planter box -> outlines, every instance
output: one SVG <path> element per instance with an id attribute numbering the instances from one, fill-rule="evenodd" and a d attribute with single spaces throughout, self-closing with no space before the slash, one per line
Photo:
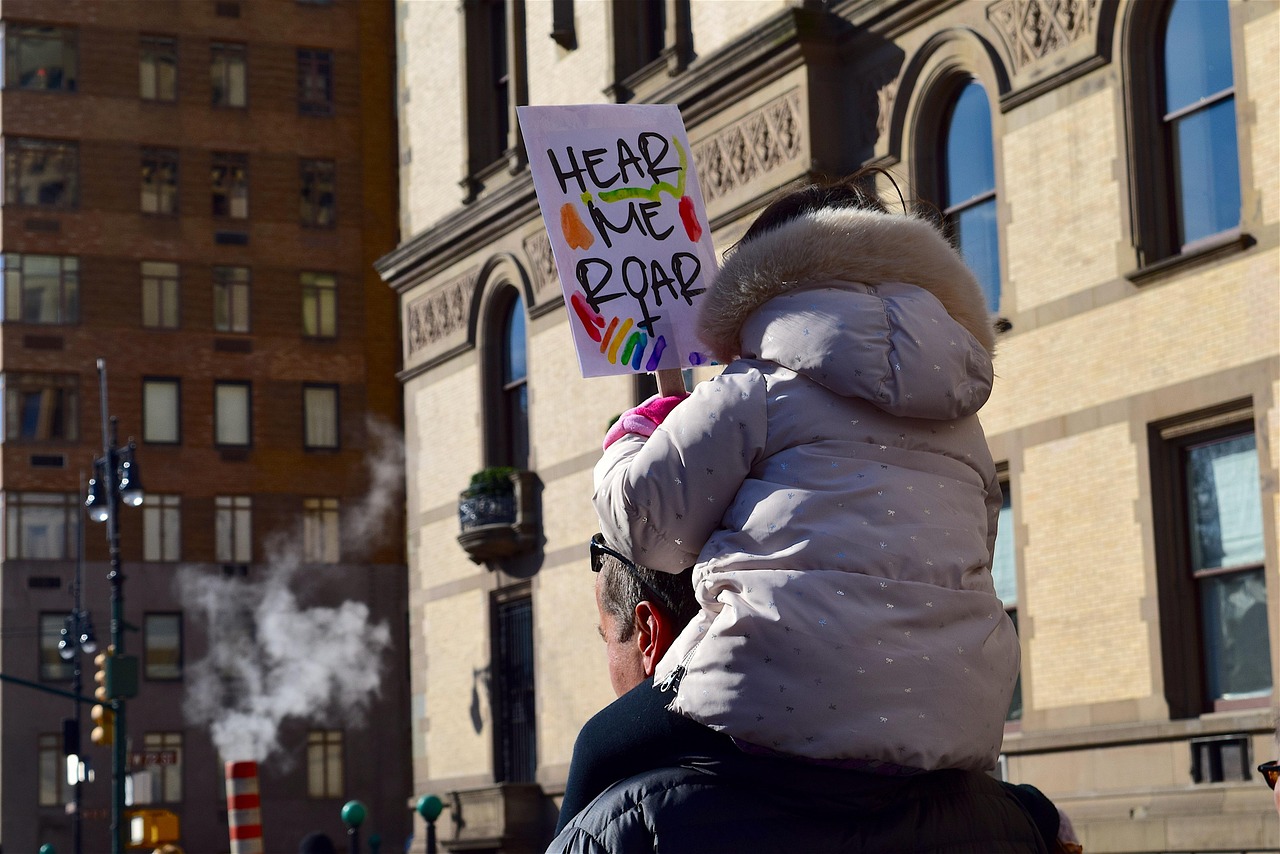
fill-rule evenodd
<path id="1" fill-rule="evenodd" d="M 470 495 L 465 492 L 460 495 L 458 506 L 460 532 L 456 539 L 474 563 L 482 563 L 522 553 L 536 547 L 541 537 L 541 525 L 537 502 L 537 477 L 532 471 L 518 470 L 511 474 L 511 490 Z"/>

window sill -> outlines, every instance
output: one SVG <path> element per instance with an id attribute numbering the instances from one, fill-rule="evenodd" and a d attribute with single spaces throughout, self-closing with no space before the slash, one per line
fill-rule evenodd
<path id="1" fill-rule="evenodd" d="M 1126 273 L 1125 278 L 1137 286 L 1142 286 L 1211 261 L 1248 249 L 1256 243 L 1252 235 L 1234 229 L 1184 246 L 1179 254 L 1165 258 Z"/>

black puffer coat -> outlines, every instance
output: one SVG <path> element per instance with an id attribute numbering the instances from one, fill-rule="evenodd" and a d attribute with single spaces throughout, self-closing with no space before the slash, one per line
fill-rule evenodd
<path id="1" fill-rule="evenodd" d="M 547 851 L 556 854 L 769 854 L 776 851 L 797 854 L 895 854 L 902 851 L 947 854 L 1044 854 L 1045 846 L 1030 816 L 1001 784 L 981 772 L 946 770 L 905 777 L 886 777 L 780 759 L 726 755 L 648 771 L 615 784 L 600 795 L 562 831 Z"/>

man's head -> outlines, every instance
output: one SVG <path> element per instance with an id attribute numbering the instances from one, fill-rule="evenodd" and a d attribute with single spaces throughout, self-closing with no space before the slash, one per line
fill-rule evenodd
<path id="1" fill-rule="evenodd" d="M 700 609 L 692 590 L 691 569 L 675 574 L 659 572 L 637 564 L 605 545 L 598 534 L 592 541 L 591 554 L 592 569 L 597 573 L 595 590 L 600 619 L 599 631 L 606 644 L 611 685 L 619 697 L 653 674 L 659 661 L 679 633 Z"/>

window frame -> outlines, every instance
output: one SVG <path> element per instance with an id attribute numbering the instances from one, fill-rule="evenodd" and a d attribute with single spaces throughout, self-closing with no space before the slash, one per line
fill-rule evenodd
<path id="1" fill-rule="evenodd" d="M 139 99 L 144 102 L 161 103 L 176 103 L 178 99 L 179 77 L 179 46 L 177 37 L 152 34 L 142 34 L 139 38 Z M 167 88 L 161 86 L 163 60 L 166 56 L 171 58 L 172 77 Z M 148 95 L 144 69 L 149 63 L 152 67 L 154 94 Z M 172 87 L 168 97 L 163 97 L 160 91 Z M 163 49 L 166 45 L 171 49 L 166 53 Z"/>
<path id="2" fill-rule="evenodd" d="M 78 256 L 6 252 L 0 254 L 0 272 L 3 276 L 4 294 L 3 321 L 7 323 L 21 323 L 33 325 L 56 326 L 73 325 L 79 323 L 79 290 L 80 268 Z M 52 259 L 57 261 L 57 284 L 58 292 L 56 318 L 52 320 L 30 319 L 26 316 L 30 280 L 38 275 L 28 271 L 28 263 L 38 259 Z"/>
<path id="3" fill-rule="evenodd" d="M 37 805 L 41 808 L 63 807 L 67 800 L 68 785 L 66 779 L 65 751 L 61 732 L 52 733 L 42 732 L 37 735 L 35 747 L 37 755 Z M 53 789 L 52 797 L 49 797 L 48 787 Z"/>
<path id="4" fill-rule="evenodd" d="M 485 431 L 486 465 L 501 465 L 524 469 L 528 468 L 531 446 L 528 412 L 529 371 L 528 318 L 523 294 L 514 286 L 503 281 L 489 300 L 486 310 L 485 387 L 483 396 L 487 427 Z M 518 316 L 523 333 L 523 376 L 513 376 L 512 329 Z M 523 399 L 523 418 L 518 417 L 520 407 L 515 404 Z"/>
<path id="5" fill-rule="evenodd" d="M 55 92 L 75 94 L 78 88 L 78 32 L 75 28 L 42 23 L 32 23 L 17 21 L 6 21 L 2 24 L 4 32 L 4 71 L 3 89 L 18 91 Z M 57 41 L 61 43 L 62 65 L 60 81 L 67 80 L 66 66 L 71 66 L 68 86 L 61 83 L 56 87 L 40 86 L 24 86 L 18 81 L 23 52 L 22 45 L 24 35 L 30 36 L 41 32 L 55 34 Z M 55 39 L 36 36 L 51 41 Z"/>
<path id="6" fill-rule="evenodd" d="M 1235 699 L 1209 699 L 1208 680 L 1199 578 L 1193 576 L 1187 501 L 1185 457 L 1189 449 L 1240 436 L 1254 435 L 1256 445 L 1260 433 L 1251 401 L 1244 399 L 1149 425 L 1148 432 L 1153 521 L 1164 684 L 1171 719 L 1192 718 L 1216 712 L 1267 708 L 1276 694 L 1274 680 L 1268 695 Z M 1262 568 L 1264 580 L 1269 566 L 1265 554 L 1261 562 L 1204 572 L 1206 576 L 1243 573 Z M 1276 595 L 1276 590 L 1268 589 L 1268 600 Z M 1260 473 L 1265 462 L 1259 459 Z M 1273 658 L 1277 651 L 1268 649 Z M 1260 503 L 1265 493 L 1259 492 Z"/>
<path id="7" fill-rule="evenodd" d="M 5 136 L 3 140 L 5 176 L 5 205 L 46 210 L 77 210 L 79 206 L 79 141 L 27 136 Z M 65 172 L 61 175 L 63 188 L 55 201 L 48 202 L 23 198 L 23 176 L 34 170 L 39 173 L 44 171 L 43 165 L 36 171 L 35 158 L 43 151 L 46 157 L 53 157 L 60 153 L 65 162 Z M 40 184 L 37 193 L 42 196 L 44 184 Z"/>
<path id="8" fill-rule="evenodd" d="M 311 800 L 327 800 L 344 798 L 346 793 L 345 772 L 345 753 L 346 743 L 345 734 L 342 729 L 309 729 L 307 735 L 306 755 L 307 797 Z M 315 786 L 315 772 L 318 767 L 321 779 L 319 788 Z M 331 751 L 337 749 L 336 761 Z"/>
<path id="9" fill-rule="evenodd" d="M 142 381 L 142 441 L 147 444 L 166 445 L 181 445 L 183 436 L 182 423 L 182 381 L 180 377 L 162 376 L 143 376 Z M 169 387 L 174 389 L 172 418 L 174 426 L 173 439 L 154 438 L 150 431 L 151 423 L 151 399 L 150 388 Z"/>
<path id="10" fill-rule="evenodd" d="M 303 499 L 303 563 L 335 565 L 341 561 L 341 505 L 339 497 L 308 497 Z"/>
<path id="11" fill-rule="evenodd" d="M 297 110 L 299 115 L 314 117 L 332 117 L 335 113 L 334 85 L 335 81 L 335 52 L 328 48 L 310 48 L 300 47 L 296 49 L 297 83 Z"/>
<path id="12" fill-rule="evenodd" d="M 337 338 L 338 333 L 338 278 L 335 273 L 315 271 L 299 271 L 299 280 L 301 291 L 302 315 L 302 333 L 304 338 L 324 340 Z M 309 320 L 312 326 L 312 331 L 307 330 Z"/>
<path id="13" fill-rule="evenodd" d="M 142 659 L 141 663 L 143 678 L 149 681 L 166 682 L 183 681 L 185 669 L 185 630 L 182 611 L 147 611 L 143 617 Z M 154 652 L 171 649 L 167 647 L 157 647 L 152 645 L 151 641 L 153 634 L 151 626 L 153 619 L 176 619 L 176 634 L 177 642 L 174 651 L 175 662 L 171 665 L 172 671 L 171 675 L 156 675 L 155 670 L 161 668 L 152 660 Z"/>
<path id="14" fill-rule="evenodd" d="M 79 442 L 79 375 L 70 373 L 57 372 L 15 371 L 0 373 L 0 379 L 3 383 L 5 416 L 3 435 L 3 442 L 32 443 L 64 442 L 71 443 Z M 43 397 L 54 391 L 52 404 L 42 401 L 38 407 L 42 413 L 40 420 L 49 419 L 64 426 L 56 435 L 50 427 L 48 435 L 40 435 L 43 431 L 37 430 L 35 435 L 25 435 L 27 394 L 38 393 Z M 58 412 L 50 417 L 43 411 L 52 408 Z"/>
<path id="15" fill-rule="evenodd" d="M 249 267 L 234 265 L 218 265 L 213 267 L 212 279 L 213 291 L 213 328 L 216 333 L 247 334 L 252 331 L 252 274 Z"/>
<path id="16" fill-rule="evenodd" d="M 493 681 L 492 702 L 494 754 L 494 780 L 498 783 L 536 782 L 538 763 L 537 724 L 537 668 L 534 650 L 535 613 L 531 586 L 518 584 L 495 593 L 491 599 Z M 522 710 L 519 716 L 512 712 L 517 706 Z M 516 631 L 520 632 L 519 639 L 513 636 Z M 527 611 L 527 617 L 517 613 Z"/>
<path id="17" fill-rule="evenodd" d="M 304 383 L 303 387 L 302 400 L 302 424 L 303 446 L 305 450 L 331 451 L 341 448 L 340 389 L 339 384 L 325 383 Z M 332 399 L 333 443 L 321 444 L 312 441 L 313 437 L 310 427 L 312 411 L 308 402 L 310 391 L 325 392 L 331 392 Z"/>
<path id="18" fill-rule="evenodd" d="M 300 201 L 299 220 L 303 227 L 318 229 L 333 229 L 336 225 L 336 160 L 324 158 L 299 158 Z M 327 176 L 327 203 L 325 182 Z"/>
<path id="19" fill-rule="evenodd" d="M 252 518 L 253 510 L 252 495 L 217 495 L 214 500 L 215 518 L 215 561 L 224 564 L 252 564 L 253 550 Z M 230 551 L 221 550 L 225 540 Z"/>
<path id="20" fill-rule="evenodd" d="M 181 328 L 181 265 L 177 262 L 149 260 L 140 260 L 139 269 L 141 288 L 141 324 L 143 328 L 155 330 L 176 330 Z M 149 298 L 155 304 L 154 321 L 149 317 L 148 308 Z M 167 308 L 172 305 L 172 321 L 167 320 Z M 173 269 L 170 276 L 168 268 Z M 166 268 L 163 272 L 160 267 Z"/>
<path id="21" fill-rule="evenodd" d="M 143 524 L 143 562 L 176 563 L 182 560 L 182 503 L 180 495 L 146 492 L 142 506 Z M 152 552 L 152 541 L 156 542 L 158 552 Z"/>
<path id="22" fill-rule="evenodd" d="M 211 92 L 210 105 L 216 109 L 248 109 L 248 52 L 246 43 L 223 41 L 212 41 L 210 45 L 210 76 Z M 240 77 L 238 82 L 234 76 L 234 67 L 239 59 Z"/>
<path id="23" fill-rule="evenodd" d="M 184 797 L 184 734 L 180 731 L 151 731 L 143 733 L 143 751 L 175 751 L 177 759 L 176 764 L 149 766 L 145 769 L 152 775 L 152 803 L 182 804 Z"/>
<path id="24" fill-rule="evenodd" d="M 140 185 L 140 212 L 147 216 L 164 217 L 177 217 L 180 212 L 180 157 L 179 150 L 175 148 L 145 146 L 141 148 L 140 165 L 141 170 Z M 163 177 L 167 171 L 171 182 L 151 180 L 155 176 Z M 152 200 L 152 208 L 148 208 L 148 199 Z M 167 187 L 169 192 L 165 193 Z"/>
<path id="25" fill-rule="evenodd" d="M 215 151 L 211 153 L 210 178 L 210 215 L 216 220 L 247 220 L 250 215 L 250 191 L 249 154 L 241 152 Z"/>
<path id="26" fill-rule="evenodd" d="M 68 611 L 57 612 L 43 611 L 38 614 L 37 630 L 38 638 L 37 652 L 38 656 L 37 677 L 40 682 L 69 682 L 73 678 L 75 662 L 61 659 L 58 649 L 58 643 L 61 637 L 61 631 L 66 624 Z"/>
<path id="27" fill-rule="evenodd" d="M 25 490 L 19 491 L 3 492 L 5 523 L 5 556 L 10 560 L 47 561 L 62 561 L 74 559 L 77 551 L 79 525 L 82 521 L 80 496 L 70 493 Z M 29 537 L 25 535 L 24 518 L 26 508 L 45 508 L 60 507 L 62 518 L 62 541 L 52 555 L 28 554 Z"/>
<path id="28" fill-rule="evenodd" d="M 252 382 L 243 380 L 215 380 L 213 386 L 214 446 L 222 449 L 241 448 L 249 448 L 253 446 L 253 397 Z M 224 415 L 229 418 L 232 413 L 223 411 L 227 404 L 221 398 L 221 392 L 239 391 L 243 393 L 244 419 L 237 419 L 238 425 L 234 425 L 224 421 Z M 244 441 L 234 440 L 242 432 Z"/>

